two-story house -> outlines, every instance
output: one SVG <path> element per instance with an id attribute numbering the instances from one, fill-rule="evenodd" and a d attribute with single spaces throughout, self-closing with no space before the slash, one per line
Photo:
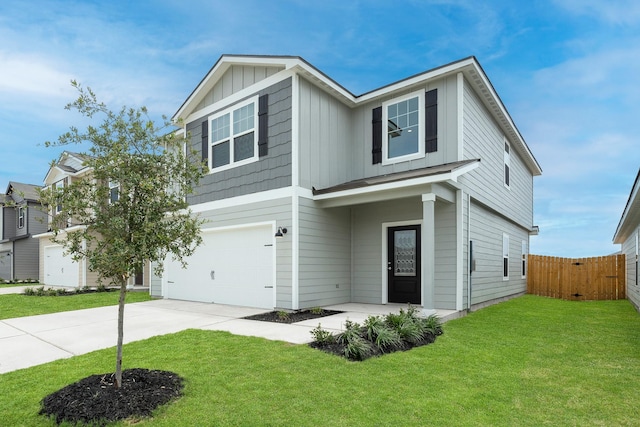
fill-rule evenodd
<path id="1" fill-rule="evenodd" d="M 538 229 L 533 224 L 533 177 L 541 174 L 541 169 L 476 58 L 469 57 L 356 96 L 300 57 L 223 55 L 172 117 L 183 122 L 193 149 L 211 169 L 189 200 L 192 210 L 207 222 L 201 227 L 204 241 L 183 270 L 179 263 L 168 259 L 162 280 L 152 284 L 151 294 L 170 298 L 270 308 L 297 309 L 349 302 L 380 304 L 408 302 L 422 307 L 426 313 L 438 309 L 461 310 L 480 306 L 526 292 L 526 260 L 530 235 Z"/>
<path id="2" fill-rule="evenodd" d="M 39 259 L 38 242 L 30 237 L 46 230 L 46 219 L 39 202 L 38 186 L 34 185 L 15 182 L 9 182 L 5 195 L 0 193 L 0 279 L 7 280 L 37 280 L 39 276 Z"/>
<path id="3" fill-rule="evenodd" d="M 52 241 L 51 221 L 59 221 L 58 226 L 66 231 L 71 231 L 84 225 L 74 223 L 73 218 L 69 218 L 62 210 L 61 205 L 49 206 L 49 213 L 45 232 L 34 236 L 39 241 L 40 265 L 40 282 L 48 286 L 81 287 L 87 286 L 92 287 L 98 284 L 97 273 L 90 271 L 86 260 L 74 261 L 71 255 L 66 253 L 63 246 Z M 44 180 L 45 187 L 63 188 L 78 180 L 84 180 L 93 179 L 92 168 L 84 164 L 87 159 L 86 154 L 64 151 L 48 171 Z M 149 288 L 150 274 L 149 266 L 131 279 L 130 287 Z M 109 183 L 111 188 L 110 197 L 117 197 L 118 193 L 117 184 Z"/>
<path id="4" fill-rule="evenodd" d="M 613 244 L 621 244 L 621 252 L 625 255 L 626 265 L 626 291 L 627 299 L 632 302 L 636 309 L 640 311 L 640 206 L 640 169 L 633 184 L 633 185 L 613 238 Z"/>

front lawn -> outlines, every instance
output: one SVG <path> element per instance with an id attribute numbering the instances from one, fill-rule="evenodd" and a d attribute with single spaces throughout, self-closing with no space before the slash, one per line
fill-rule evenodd
<path id="1" fill-rule="evenodd" d="M 124 345 L 124 368 L 146 368 L 173 371 L 185 379 L 184 397 L 158 410 L 154 419 L 141 421 L 140 425 L 166 426 L 187 425 L 244 426 L 279 425 L 304 426 L 330 425 L 335 426 L 444 426 L 637 425 L 640 414 L 638 387 L 640 380 L 640 317 L 627 301 L 572 302 L 525 296 L 444 324 L 444 334 L 433 344 L 354 363 L 303 345 L 294 345 L 212 331 L 191 330 Z M 38 415 L 40 400 L 48 394 L 89 375 L 113 371 L 114 349 L 108 349 L 23 370 L 0 375 L 0 418 L 5 425 L 38 426 L 55 424 Z"/>
<path id="2" fill-rule="evenodd" d="M 107 292 L 100 292 L 88 294 L 57 296 L 28 296 L 21 294 L 12 294 L 0 295 L 0 320 L 11 318 L 44 314 L 114 305 L 118 305 L 119 291 L 117 290 Z M 151 299 L 148 292 L 128 292 L 126 296 L 126 302 L 129 303 L 147 301 Z"/>

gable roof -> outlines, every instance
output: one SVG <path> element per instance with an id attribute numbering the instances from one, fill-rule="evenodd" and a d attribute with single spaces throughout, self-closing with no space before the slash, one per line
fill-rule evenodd
<path id="1" fill-rule="evenodd" d="M 47 183 L 50 177 L 55 170 L 60 171 L 67 175 L 77 175 L 85 172 L 89 169 L 84 163 L 91 157 L 85 154 L 67 151 L 64 151 L 59 157 L 57 161 L 51 166 L 44 178 L 44 182 Z"/>
<path id="2" fill-rule="evenodd" d="M 39 195 L 37 190 L 41 188 L 40 186 L 10 181 L 7 187 L 6 193 L 2 199 L 10 202 L 11 198 L 14 202 L 19 203 L 23 201 L 30 201 L 35 202 L 39 201 Z"/>
<path id="3" fill-rule="evenodd" d="M 481 99 L 485 106 L 493 115 L 497 122 L 521 155 L 525 163 L 534 176 L 541 175 L 542 170 L 487 76 L 476 58 L 472 56 L 419 73 L 360 95 L 355 95 L 331 78 L 299 56 L 239 55 L 230 55 L 226 54 L 221 56 L 172 117 L 174 122 L 189 116 L 229 68 L 234 65 L 279 66 L 285 71 L 297 73 L 350 107 L 355 107 L 379 98 L 383 98 L 396 91 L 406 90 L 432 79 L 462 73 Z"/>
<path id="4" fill-rule="evenodd" d="M 640 224 L 640 168 L 635 180 L 625 207 L 618 225 L 613 238 L 613 244 L 622 244 Z"/>

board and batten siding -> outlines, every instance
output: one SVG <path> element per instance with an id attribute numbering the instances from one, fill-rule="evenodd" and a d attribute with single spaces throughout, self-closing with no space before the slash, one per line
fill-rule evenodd
<path id="1" fill-rule="evenodd" d="M 205 96 L 195 109 L 194 112 L 198 111 L 238 92 L 254 84 L 271 76 L 284 69 L 284 67 L 254 66 L 250 65 L 232 65 L 228 69 L 214 86 Z"/>
<path id="2" fill-rule="evenodd" d="M 199 185 L 195 190 L 194 194 L 188 196 L 188 203 L 192 205 L 291 186 L 292 180 L 291 158 L 292 146 L 291 120 L 292 98 L 291 77 L 260 91 L 258 95 L 269 94 L 269 100 L 268 155 L 260 157 L 258 161 L 217 172 L 211 172 L 202 178 Z M 191 138 L 191 148 L 196 154 L 197 158 L 201 158 L 202 146 L 202 122 L 208 120 L 209 115 L 188 123 L 186 129 Z M 224 105 L 221 110 L 227 109 L 230 105 Z M 258 123 L 255 130 L 258 131 Z"/>
<path id="3" fill-rule="evenodd" d="M 200 212 L 199 217 L 206 222 L 200 227 L 204 229 L 240 226 L 268 221 L 275 221 L 278 226 L 286 226 L 292 223 L 292 208 L 291 197 L 260 202 L 244 204 L 236 206 Z M 284 309 L 292 309 L 292 234 L 293 230 L 284 237 L 276 240 L 276 307 Z"/>
<path id="4" fill-rule="evenodd" d="M 351 180 L 352 153 L 350 147 L 352 140 L 352 110 L 332 96 L 300 77 L 299 82 L 299 134 L 300 148 L 299 152 L 300 162 L 300 186 L 308 189 L 314 188 L 324 188 L 343 183 Z"/>
<path id="5" fill-rule="evenodd" d="M 521 268 L 522 240 L 529 241 L 528 231 L 480 205 L 472 200 L 471 205 L 470 238 L 473 242 L 473 257 L 475 261 L 476 269 L 472 274 L 472 306 L 505 297 L 522 293 L 526 291 L 526 278 L 522 279 Z M 503 232 L 509 236 L 509 280 L 503 280 Z"/>
<path id="6" fill-rule="evenodd" d="M 338 208 L 328 209 L 318 208 L 313 200 L 300 197 L 299 203 L 299 309 L 351 302 L 351 217 L 349 208 Z"/>
<path id="7" fill-rule="evenodd" d="M 636 238 L 638 238 L 638 243 L 640 246 L 640 226 L 635 229 L 621 245 L 621 253 L 625 254 L 626 266 L 626 289 L 627 297 L 638 310 L 640 310 L 640 272 L 637 272 L 636 259 L 637 250 L 640 253 L 640 248 L 637 248 L 636 243 Z"/>
<path id="8" fill-rule="evenodd" d="M 531 229 L 533 222 L 533 175 L 528 169 L 515 149 L 514 145 L 510 143 L 510 185 L 507 189 L 504 184 L 504 134 L 468 83 L 464 84 L 464 122 L 463 126 L 464 140 L 464 159 L 481 159 L 479 167 L 458 178 L 464 190 L 483 203 L 511 218 L 522 226 Z"/>
<path id="9" fill-rule="evenodd" d="M 425 84 L 410 88 L 404 91 L 395 93 L 391 96 L 368 103 L 358 107 L 353 112 L 353 139 L 351 145 L 353 151 L 350 169 L 352 174 L 349 180 L 353 180 L 439 165 L 445 163 L 458 161 L 457 122 L 457 85 L 455 75 L 444 79 L 435 80 Z M 425 154 L 425 156 L 417 159 L 390 164 L 372 164 L 372 110 L 386 102 L 410 93 L 422 91 L 426 92 L 433 89 L 438 89 L 437 123 L 438 129 L 438 143 L 437 151 Z"/>

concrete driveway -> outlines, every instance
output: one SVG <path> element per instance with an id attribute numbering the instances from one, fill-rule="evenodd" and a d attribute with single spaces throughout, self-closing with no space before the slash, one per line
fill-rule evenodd
<path id="1" fill-rule="evenodd" d="M 346 319 L 360 323 L 369 316 L 396 312 L 405 306 L 358 304 L 341 304 L 325 308 L 344 312 L 333 316 L 289 324 L 284 324 L 247 320 L 243 317 L 268 311 L 263 309 L 163 299 L 129 304 L 125 308 L 124 343 L 130 342 L 193 328 L 207 330 L 227 331 L 237 335 L 254 336 L 300 344 L 312 341 L 310 331 L 320 323 L 325 330 L 340 331 Z M 104 307 L 9 319 L 0 321 L 0 373 L 4 373 L 115 346 L 117 339 L 117 306 Z M 452 312 L 439 312 L 441 319 L 450 316 Z"/>

